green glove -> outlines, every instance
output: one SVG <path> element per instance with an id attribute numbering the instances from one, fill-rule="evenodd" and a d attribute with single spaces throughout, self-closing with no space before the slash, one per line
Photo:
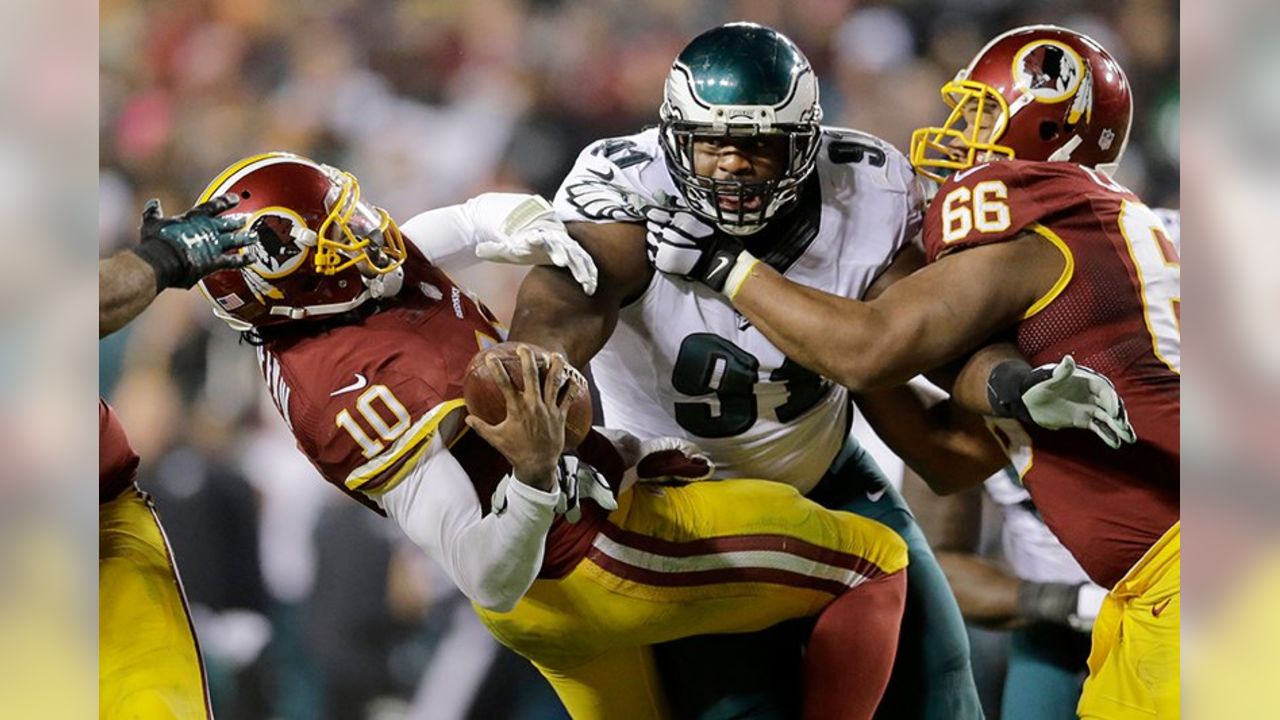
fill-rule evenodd
<path id="1" fill-rule="evenodd" d="M 217 270 L 243 267 L 253 260 L 249 253 L 235 252 L 258 241 L 257 234 L 251 231 L 243 232 L 245 216 L 216 217 L 239 204 L 239 198 L 233 193 L 228 193 L 196 206 L 177 217 L 164 217 L 159 200 L 153 198 L 147 202 L 142 215 L 141 243 L 132 251 L 155 270 L 157 293 L 168 287 L 188 289 L 203 277 Z"/>

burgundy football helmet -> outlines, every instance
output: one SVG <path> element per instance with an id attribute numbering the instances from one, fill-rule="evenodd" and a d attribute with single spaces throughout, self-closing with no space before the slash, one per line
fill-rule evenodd
<path id="1" fill-rule="evenodd" d="M 1118 165 L 1128 140 L 1132 116 L 1132 99 L 1128 80 L 1116 60 L 1095 41 L 1077 32 L 1052 25 L 1036 25 L 1013 29 L 995 38 L 940 91 L 952 111 L 944 126 L 920 128 L 913 133 L 909 157 L 919 173 L 941 182 L 946 174 L 931 169 L 955 172 L 998 157 L 1043 161 L 1067 161 L 1095 168 L 1110 175 Z"/>
<path id="2" fill-rule="evenodd" d="M 399 229 L 385 211 L 361 201 L 358 181 L 349 173 L 288 153 L 274 152 L 242 159 L 219 174 L 200 195 L 200 202 L 231 191 L 241 198 L 233 212 L 250 214 L 247 225 L 259 235 L 260 242 L 246 250 L 254 255 L 254 262 L 241 269 L 219 271 L 204 278 L 199 285 L 217 315 L 237 331 L 350 311 L 372 298 L 395 296 L 402 284 L 405 247 Z"/>

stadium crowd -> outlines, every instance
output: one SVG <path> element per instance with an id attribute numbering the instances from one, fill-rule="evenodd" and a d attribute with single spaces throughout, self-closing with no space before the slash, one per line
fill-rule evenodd
<path id="1" fill-rule="evenodd" d="M 1119 179 L 1155 206 L 1179 207 L 1178 5 L 1164 0 L 1086 0 L 1078 3 L 946 0 L 737 0 L 732 2 L 536 0 L 345 0 L 306 2 L 104 0 L 101 6 L 100 249 L 103 256 L 133 241 L 143 200 L 159 196 L 170 213 L 190 205 L 207 182 L 230 161 L 256 151 L 287 150 L 345 167 L 359 177 L 364 195 L 399 219 L 494 189 L 534 191 L 550 198 L 584 144 L 656 122 L 665 72 L 688 38 L 718 23 L 741 18 L 775 26 L 802 46 L 819 74 L 826 124 L 866 130 L 905 149 L 912 129 L 942 120 L 938 89 L 989 37 L 1011 26 L 1050 21 L 1091 34 L 1121 60 L 1135 89 L 1138 115 Z M 563 716 L 553 695 L 533 671 L 507 657 L 472 619 L 464 601 L 420 554 L 319 479 L 294 444 L 258 384 L 254 362 L 196 293 L 170 292 L 138 322 L 100 344 L 100 392 L 116 407 L 142 460 L 141 485 L 157 498 L 184 579 L 207 662 L 215 710 L 224 718 L 429 717 L 556 717 Z M 522 268 L 481 265 L 460 278 L 506 320 Z M 1000 672 L 999 641 L 974 643 L 978 671 Z M 998 690 L 987 711 L 997 717 Z"/>

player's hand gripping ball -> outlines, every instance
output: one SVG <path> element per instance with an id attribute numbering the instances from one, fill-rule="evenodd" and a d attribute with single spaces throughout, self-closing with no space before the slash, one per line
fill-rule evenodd
<path id="1" fill-rule="evenodd" d="M 523 376 L 520 357 L 515 350 L 521 343 L 508 342 L 499 344 L 477 353 L 470 362 L 466 371 L 463 390 L 463 397 L 469 413 L 492 425 L 500 424 L 506 417 L 506 401 L 486 362 L 488 357 L 496 356 L 517 392 L 523 391 Z M 563 399 L 566 392 L 570 395 L 565 424 L 565 450 L 574 449 L 583 440 L 591 428 L 592 410 L 589 387 L 585 377 L 567 363 L 563 365 L 561 386 L 559 398 Z M 534 350 L 540 382 L 545 382 L 552 353 L 535 346 Z"/>

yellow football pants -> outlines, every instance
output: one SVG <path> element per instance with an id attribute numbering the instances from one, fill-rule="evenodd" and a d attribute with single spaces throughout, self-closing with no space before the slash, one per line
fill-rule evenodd
<path id="1" fill-rule="evenodd" d="M 180 581 L 161 527 L 148 496 L 132 487 L 99 507 L 99 713 L 103 720 L 155 720 L 178 718 L 185 720 L 211 718 L 205 677 Z"/>
<path id="2" fill-rule="evenodd" d="M 1116 719 L 1177 719 L 1180 714 L 1180 524 L 1175 523 L 1106 597 L 1094 626 L 1091 652 L 1088 662 L 1089 672 L 1078 707 L 1081 718 Z"/>
<path id="3" fill-rule="evenodd" d="M 905 542 L 887 526 L 863 517 L 821 508 L 785 484 L 755 480 L 727 480 L 675 486 L 638 485 L 622 494 L 605 530 L 597 535 L 587 556 L 563 579 L 536 581 L 514 610 L 506 614 L 475 609 L 497 639 L 534 663 L 551 684 L 575 720 L 627 718 L 637 720 L 668 716 L 649 645 L 698 634 L 753 632 L 788 619 L 816 615 L 849 587 L 898 572 L 908 564 Z"/>

